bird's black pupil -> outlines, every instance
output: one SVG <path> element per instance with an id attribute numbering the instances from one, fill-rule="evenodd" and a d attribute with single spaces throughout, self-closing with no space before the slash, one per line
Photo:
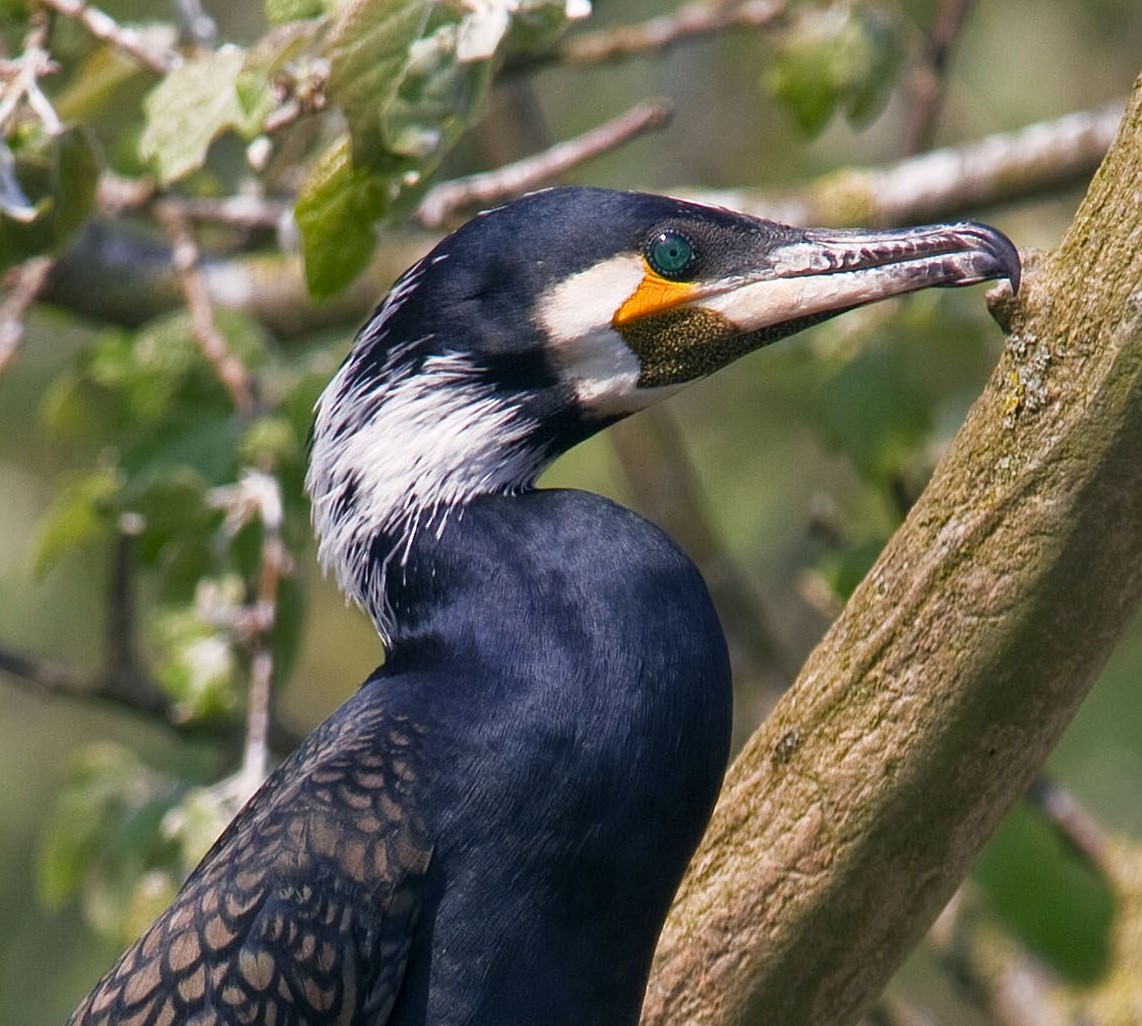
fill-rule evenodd
<path id="1" fill-rule="evenodd" d="M 694 248 L 690 241 L 682 234 L 672 231 L 664 231 L 654 236 L 648 248 L 648 260 L 654 270 L 664 277 L 675 278 L 684 276 L 694 263 Z"/>

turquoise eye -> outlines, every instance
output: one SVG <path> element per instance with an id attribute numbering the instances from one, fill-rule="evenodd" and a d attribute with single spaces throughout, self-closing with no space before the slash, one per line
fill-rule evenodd
<path id="1" fill-rule="evenodd" d="M 695 261 L 694 247 L 687 237 L 676 231 L 663 231 L 652 237 L 647 250 L 647 259 L 651 267 L 663 277 L 674 279 L 684 278 L 692 268 Z"/>

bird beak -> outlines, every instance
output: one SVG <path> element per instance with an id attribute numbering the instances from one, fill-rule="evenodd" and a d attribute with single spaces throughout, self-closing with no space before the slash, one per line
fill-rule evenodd
<path id="1" fill-rule="evenodd" d="M 931 287 L 953 287 L 1006 278 L 1017 291 L 1020 279 L 1020 259 L 1014 246 L 1004 234 L 987 225 L 965 222 L 886 231 L 783 229 L 787 236 L 767 239 L 756 267 L 703 288 L 686 304 L 717 314 L 730 324 L 735 332 L 745 334 L 788 326 L 788 331 L 773 330 L 774 339 L 831 315 L 884 298 Z"/>

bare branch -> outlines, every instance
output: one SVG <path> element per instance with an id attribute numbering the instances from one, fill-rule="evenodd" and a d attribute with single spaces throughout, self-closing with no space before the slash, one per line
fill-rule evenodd
<path id="1" fill-rule="evenodd" d="M 156 215 L 167 231 L 172 247 L 171 260 L 179 275 L 186 303 L 191 317 L 195 336 L 205 356 L 228 391 L 236 409 L 244 415 L 250 415 L 254 409 L 254 390 L 248 371 L 233 353 L 215 323 L 211 298 L 199 269 L 199 250 L 179 205 L 161 201 L 156 206 Z"/>
<path id="2" fill-rule="evenodd" d="M 182 57 L 176 51 L 163 47 L 157 47 L 136 30 L 119 24 L 102 10 L 81 0 L 37 0 L 42 4 L 73 20 L 80 22 L 95 38 L 107 43 L 149 69 L 160 75 L 165 75 L 182 63 Z"/>
<path id="3" fill-rule="evenodd" d="M 162 202 L 174 204 L 187 220 L 204 221 L 241 228 L 277 229 L 292 210 L 292 204 L 285 200 L 254 196 L 239 195 L 222 198 L 192 197 L 169 198 Z"/>
<path id="4" fill-rule="evenodd" d="M 186 32 L 196 45 L 207 48 L 213 47 L 217 41 L 217 26 L 215 21 L 204 9 L 200 0 L 173 0 L 175 9 Z"/>
<path id="5" fill-rule="evenodd" d="M 245 229 L 276 229 L 292 210 L 292 204 L 285 199 L 271 198 L 250 194 L 239 194 L 220 198 L 172 195 L 164 195 L 160 201 L 169 209 L 173 209 L 187 221 L 203 221 Z M 125 213 L 145 209 L 158 198 L 157 184 L 150 178 L 129 178 L 104 170 L 99 179 L 96 196 L 96 205 L 102 217 L 112 219 Z"/>
<path id="6" fill-rule="evenodd" d="M 903 148 L 907 155 L 917 154 L 930 147 L 944 99 L 951 54 L 974 5 L 974 0 L 942 0 L 918 64 L 911 70 L 906 79 L 907 107 L 904 119 Z"/>
<path id="7" fill-rule="evenodd" d="M 80 696 L 86 698 L 118 698 L 117 694 L 96 676 L 85 674 L 67 665 L 6 649 L 0 648 L 0 672 L 7 674 L 41 694 L 63 694 Z"/>
<path id="8" fill-rule="evenodd" d="M 260 782 L 268 772 L 271 685 L 273 673 L 272 634 L 276 622 L 279 587 L 283 576 L 291 571 L 292 563 L 281 536 L 283 514 L 279 481 L 272 474 L 264 472 L 246 474 L 247 487 L 258 493 L 258 515 L 261 521 L 263 533 L 255 610 L 256 616 L 247 640 L 251 652 L 250 687 L 242 774 L 247 780 Z"/>
<path id="9" fill-rule="evenodd" d="M 25 39 L 21 55 L 13 60 L 0 60 L 0 131 L 19 109 L 21 100 L 26 100 L 28 105 L 50 135 L 57 135 L 62 129 L 62 124 L 50 102 L 39 87 L 39 78 L 54 72 L 57 67 L 46 48 L 49 25 L 47 17 L 41 12 L 35 12 L 31 17 L 29 30 Z"/>
<path id="10" fill-rule="evenodd" d="M 154 199 L 157 193 L 157 186 L 152 178 L 129 178 L 105 169 L 101 174 L 97 184 L 95 205 L 102 217 L 111 219 L 144 207 Z"/>
<path id="11" fill-rule="evenodd" d="M 123 690 L 144 694 L 154 688 L 140 669 L 137 646 L 134 539 L 142 518 L 137 514 L 127 514 L 121 517 L 120 529 L 115 538 L 112 549 L 108 591 L 108 608 L 105 636 L 106 678 L 119 681 Z"/>
<path id="12" fill-rule="evenodd" d="M 1108 864 L 1109 841 L 1100 823 L 1089 813 L 1069 790 L 1047 776 L 1040 775 L 1033 782 L 1027 793 L 1027 798 L 1039 811 L 1043 813 L 1063 838 L 1095 868 L 1108 879 L 1114 879 L 1114 869 Z"/>
<path id="13" fill-rule="evenodd" d="M 745 0 L 741 2 L 714 4 L 703 2 L 686 3 L 669 14 L 650 19 L 645 22 L 570 36 L 548 51 L 513 62 L 510 71 L 532 70 L 535 66 L 552 64 L 590 65 L 661 52 L 683 43 L 696 41 L 732 29 L 766 30 L 781 27 L 788 8 L 784 0 Z"/>
<path id="14" fill-rule="evenodd" d="M 1094 172 L 1114 137 L 1120 121 L 1124 101 L 1115 101 L 1102 107 L 1038 123 L 1013 132 L 995 134 L 960 146 L 945 148 L 880 168 L 839 170 L 784 198 L 747 190 L 676 190 L 676 195 L 733 207 L 753 214 L 797 224 L 891 226 L 935 219 L 1052 192 L 1084 181 Z"/>
<path id="15" fill-rule="evenodd" d="M 233 722 L 220 720 L 190 721 L 176 717 L 160 691 L 152 685 L 147 695 L 132 685 L 126 686 L 115 678 L 103 673 L 91 673 L 63 664 L 6 648 L 0 647 L 0 681 L 42 697 L 66 698 L 88 703 L 104 705 L 163 724 L 180 735 L 232 740 L 236 733 Z M 276 752 L 289 752 L 299 744 L 304 735 L 284 724 L 275 717 L 270 720 L 268 734 L 270 747 Z"/>
<path id="16" fill-rule="evenodd" d="M 0 376 L 16 356 L 25 334 L 25 315 L 47 282 L 53 263 L 53 258 L 45 256 L 32 257 L 6 274 L 6 296 L 0 304 Z"/>
<path id="17" fill-rule="evenodd" d="M 426 228 L 439 228 L 459 212 L 474 205 L 500 202 L 543 184 L 594 157 L 614 149 L 648 131 L 664 127 L 672 117 L 674 106 L 667 100 L 647 100 L 636 105 L 621 115 L 574 139 L 556 144 L 540 153 L 494 170 L 442 183 L 432 188 L 421 202 L 415 217 Z"/>

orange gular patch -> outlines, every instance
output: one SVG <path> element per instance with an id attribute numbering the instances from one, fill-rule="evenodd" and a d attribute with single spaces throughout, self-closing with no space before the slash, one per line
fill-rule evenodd
<path id="1" fill-rule="evenodd" d="M 697 294 L 697 287 L 691 282 L 675 282 L 662 278 L 648 267 L 643 279 L 632 295 L 617 310 L 611 322 L 617 328 L 644 317 L 660 314 L 689 301 Z"/>

